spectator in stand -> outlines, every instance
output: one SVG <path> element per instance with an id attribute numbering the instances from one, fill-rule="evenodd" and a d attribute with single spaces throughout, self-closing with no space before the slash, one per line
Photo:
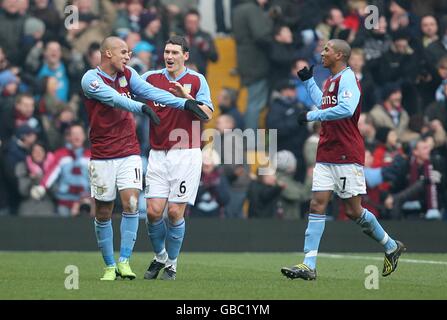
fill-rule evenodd
<path id="1" fill-rule="evenodd" d="M 247 195 L 248 188 L 250 183 L 250 167 L 247 162 L 246 147 L 243 141 L 243 135 L 241 131 L 235 130 L 235 119 L 229 114 L 221 114 L 216 120 L 216 128 L 219 136 L 215 136 L 213 140 L 215 150 L 219 153 L 220 158 L 225 175 L 229 183 L 229 188 L 230 198 L 225 207 L 225 216 L 228 218 L 242 218 L 246 217 L 243 208 Z"/>
<path id="2" fill-rule="evenodd" d="M 6 145 L 4 149 L 4 172 L 6 179 L 8 182 L 8 197 L 11 214 L 16 215 L 20 204 L 21 198 L 18 187 L 18 182 L 15 174 L 15 168 L 17 164 L 26 160 L 26 158 L 30 151 L 32 146 L 37 141 L 37 135 L 35 129 L 26 124 L 25 124 L 15 129 L 15 134 L 12 138 Z"/>
<path id="3" fill-rule="evenodd" d="M 19 12 L 19 4 L 17 0 L 3 0 L 0 5 L 1 6 L 0 15 L 0 45 L 4 50 L 9 61 L 14 65 L 21 65 L 23 58 L 23 52 L 21 46 L 21 40 L 23 28 L 25 21 L 25 17 L 21 16 Z"/>
<path id="4" fill-rule="evenodd" d="M 395 32 L 399 30 L 404 30 L 408 33 L 411 38 L 417 38 L 419 35 L 419 18 L 411 12 L 411 1 L 407 0 L 391 0 L 389 6 L 389 10 L 391 14 L 389 21 L 389 28 L 391 32 Z"/>
<path id="5" fill-rule="evenodd" d="M 351 50 L 351 55 L 348 62 L 349 65 L 355 74 L 356 77 L 360 82 L 362 90 L 362 112 L 369 112 L 373 107 L 376 103 L 376 86 L 373 78 L 371 74 L 367 68 L 365 68 L 365 59 L 363 49 L 355 48 Z"/>
<path id="6" fill-rule="evenodd" d="M 8 141 L 13 135 L 16 130 L 21 126 L 26 124 L 34 130 L 34 132 L 38 133 L 41 138 L 43 138 L 43 135 L 41 123 L 38 117 L 35 117 L 35 101 L 32 95 L 25 93 L 17 96 L 15 100 L 14 109 L 5 110 L 0 121 L 0 136 L 3 141 Z"/>
<path id="7" fill-rule="evenodd" d="M 229 185 L 227 179 L 222 170 L 218 153 L 214 149 L 208 148 L 203 150 L 203 157 L 202 174 L 197 195 L 196 201 L 194 206 L 190 207 L 190 217 L 224 217 L 224 207 L 230 201 Z"/>
<path id="8" fill-rule="evenodd" d="M 17 95 L 19 91 L 20 85 L 20 78 L 10 69 L 6 69 L 0 72 L 0 114 L 4 112 L 8 112 L 12 109 Z"/>
<path id="9" fill-rule="evenodd" d="M 212 36 L 208 33 L 200 29 L 200 15 L 197 10 L 191 9 L 185 14 L 184 21 L 183 30 L 177 33 L 185 36 L 189 46 L 190 54 L 189 61 L 197 65 L 198 72 L 206 76 L 207 68 L 209 61 L 214 62 L 218 61 L 218 54 Z"/>
<path id="10" fill-rule="evenodd" d="M 435 119 L 439 120 L 444 128 L 447 128 L 447 99 L 443 98 L 445 99 L 440 99 L 439 101 L 435 101 L 428 106 L 427 107 L 424 112 L 425 116 L 427 117 L 429 121 L 435 120 Z M 446 82 L 441 85 L 442 90 L 442 94 L 444 97 L 447 96 L 447 82 Z M 447 70 L 447 65 L 446 67 L 446 72 Z"/>
<path id="11" fill-rule="evenodd" d="M 314 168 L 316 163 L 316 157 L 319 140 L 320 139 L 321 123 L 319 122 L 314 122 L 312 125 L 312 129 L 311 134 L 306 140 L 303 147 L 303 153 L 305 161 L 306 167 L 309 170 Z"/>
<path id="12" fill-rule="evenodd" d="M 140 20 L 141 30 L 140 32 L 142 40 L 147 42 L 154 47 L 153 53 L 155 62 L 163 63 L 162 58 L 163 60 L 163 52 L 165 45 L 165 41 L 164 36 L 162 32 L 162 27 L 161 18 L 159 15 L 150 13 L 145 13 Z"/>
<path id="13" fill-rule="evenodd" d="M 235 120 L 235 125 L 233 129 L 236 128 L 243 130 L 245 129 L 244 119 L 238 108 L 237 103 L 238 95 L 238 91 L 235 89 L 227 87 L 223 87 L 218 96 L 218 104 L 220 112 L 224 115 L 229 115 Z"/>
<path id="14" fill-rule="evenodd" d="M 377 63 L 384 53 L 388 51 L 391 45 L 392 41 L 391 36 L 387 32 L 388 23 L 387 22 L 385 16 L 380 16 L 379 19 L 377 28 L 368 29 L 362 25 L 353 42 L 352 43 L 352 48 L 362 48 L 365 53 L 365 59 L 370 70 L 374 70 L 377 64 Z"/>
<path id="15" fill-rule="evenodd" d="M 135 46 L 132 52 L 132 57 L 128 64 L 128 65 L 136 70 L 138 74 L 145 74 L 148 70 L 153 69 L 154 64 L 153 63 L 152 54 L 155 49 L 151 44 L 145 41 L 139 41 Z"/>
<path id="16" fill-rule="evenodd" d="M 351 43 L 355 36 L 355 32 L 345 26 L 345 21 L 343 13 L 339 8 L 334 6 L 328 9 L 323 21 L 316 27 L 316 31 L 321 35 L 324 43 L 331 39 L 341 39 Z"/>
<path id="17" fill-rule="evenodd" d="M 283 190 L 286 186 L 283 182 L 279 181 L 273 169 L 269 174 L 258 175 L 256 180 L 251 181 L 248 192 L 249 208 L 248 217 L 251 218 L 274 218 L 272 217 L 281 218 L 282 216 L 282 210 L 280 202 L 280 196 Z"/>
<path id="18" fill-rule="evenodd" d="M 63 28 L 63 22 L 60 16 L 58 11 L 54 8 L 54 4 L 49 2 L 51 0 L 34 0 L 31 4 L 30 12 L 32 16 L 37 18 L 44 22 L 45 26 L 45 39 L 55 39 L 62 40 Z"/>
<path id="19" fill-rule="evenodd" d="M 392 34 L 393 41 L 389 50 L 380 58 L 379 67 L 380 74 L 378 78 L 382 81 L 377 82 L 383 84 L 391 82 L 403 81 L 413 82 L 417 75 L 418 75 L 419 59 L 414 50 L 409 44 L 410 34 L 404 30 L 398 30 Z"/>
<path id="20" fill-rule="evenodd" d="M 100 41 L 110 35 L 111 35 L 113 28 L 113 24 L 116 19 L 116 12 L 114 7 L 110 0 L 102 0 L 98 1 L 86 0 L 73 0 L 73 5 L 78 7 L 79 13 L 79 20 L 77 28 L 69 28 L 66 36 L 66 40 L 76 52 L 82 54 L 86 53 L 91 43 Z M 94 14 L 94 6 L 97 2 L 100 14 Z"/>
<path id="21" fill-rule="evenodd" d="M 405 177 L 403 187 L 395 191 L 386 198 L 385 203 L 386 208 L 391 210 L 390 216 L 395 219 L 400 219 L 405 217 L 404 210 L 410 210 L 420 212 L 422 217 L 429 219 L 441 219 L 441 215 L 438 204 L 438 195 L 439 189 L 436 187 L 441 184 L 442 174 L 434 168 L 430 156 L 431 146 L 427 139 L 422 139 L 417 142 L 415 147 L 412 152 L 412 156 L 407 162 L 405 166 L 401 167 L 400 177 Z"/>
<path id="22" fill-rule="evenodd" d="M 69 96 L 69 92 L 70 82 L 67 68 L 65 64 L 62 60 L 62 50 L 61 45 L 55 41 L 51 41 L 46 44 L 44 54 L 44 59 L 43 64 L 39 70 L 37 76 L 39 79 L 43 79 L 45 77 L 55 77 L 58 82 L 57 97 L 63 102 L 68 102 Z"/>
<path id="23" fill-rule="evenodd" d="M 440 37 L 436 40 L 430 43 L 425 49 L 425 53 L 427 57 L 427 59 L 430 63 L 433 68 L 435 68 L 442 57 L 447 55 L 447 28 L 445 25 L 440 31 Z"/>
<path id="24" fill-rule="evenodd" d="M 442 102 L 446 100 L 446 98 L 444 92 L 444 88 L 447 83 L 447 55 L 444 55 L 439 61 L 437 65 L 437 72 L 441 81 L 441 82 L 437 88 L 435 94 L 435 100 L 438 102 Z"/>
<path id="25" fill-rule="evenodd" d="M 296 58 L 292 64 L 290 72 L 290 78 L 295 82 L 296 88 L 296 97 L 298 102 L 304 104 L 307 109 L 311 110 L 314 104 L 303 83 L 297 76 L 298 71 L 301 70 L 305 67 L 310 68 L 309 63 L 305 59 L 301 58 Z"/>
<path id="26" fill-rule="evenodd" d="M 298 182 L 293 178 L 297 169 L 297 162 L 293 153 L 287 150 L 282 150 L 277 153 L 277 169 L 276 173 L 279 183 L 285 185 L 280 194 L 279 205 L 281 209 L 281 217 L 285 219 L 301 219 L 302 215 L 301 208 L 301 204 L 311 199 L 312 174 L 312 170 L 305 170 L 304 166 L 299 168 L 306 172 L 306 176 L 305 183 Z"/>
<path id="27" fill-rule="evenodd" d="M 41 46 L 41 42 L 44 36 L 46 28 L 43 21 L 34 17 L 30 17 L 26 19 L 24 26 L 24 30 L 22 38 L 22 43 L 24 55 L 27 56 L 34 46 Z"/>
<path id="28" fill-rule="evenodd" d="M 55 212 L 55 206 L 50 193 L 38 201 L 32 198 L 31 191 L 33 186 L 39 185 L 44 175 L 50 170 L 50 166 L 54 159 L 54 155 L 46 150 L 45 146 L 41 142 L 36 142 L 31 148 L 31 152 L 26 158 L 26 160 L 17 164 L 14 171 L 18 181 L 18 189 L 22 199 L 18 211 L 18 215 L 23 216 L 52 216 Z"/>
<path id="29" fill-rule="evenodd" d="M 297 160 L 297 166 L 300 168 L 304 168 L 304 158 L 302 152 L 305 141 L 309 134 L 306 126 L 300 126 L 296 119 L 299 114 L 304 111 L 307 110 L 305 106 L 296 101 L 295 81 L 283 79 L 282 81 L 277 84 L 278 95 L 274 97 L 266 117 L 266 127 L 269 129 L 277 129 L 277 144 L 278 150 L 288 150 L 293 153 Z M 305 171 L 299 170 L 296 177 L 300 181 L 304 181 Z"/>
<path id="30" fill-rule="evenodd" d="M 90 199 L 89 184 L 88 165 L 91 155 L 89 149 L 84 148 L 84 144 L 86 139 L 84 129 L 79 125 L 72 125 L 67 135 L 67 146 L 54 152 L 54 160 L 38 186 L 34 186 L 31 190 L 31 194 L 34 199 L 38 200 L 42 199 L 50 188 L 56 183 L 54 195 L 57 202 L 57 214 L 64 217 L 76 216 L 80 214 L 80 208 L 84 201 L 91 203 Z"/>
<path id="31" fill-rule="evenodd" d="M 435 17 L 431 15 L 426 15 L 421 18 L 420 27 L 421 27 L 422 37 L 421 41 L 422 43 L 423 48 L 427 48 L 430 44 L 438 40 L 439 39 L 438 30 L 438 25 L 437 21 Z"/>
<path id="32" fill-rule="evenodd" d="M 360 132 L 364 140 L 365 145 L 365 149 L 366 149 L 372 153 L 374 149 L 375 149 L 377 145 L 376 134 L 376 127 L 374 126 L 374 122 L 372 116 L 368 113 L 361 113 L 360 118 L 359 116 L 358 127 Z"/>
<path id="33" fill-rule="evenodd" d="M 259 118 L 261 111 L 267 104 L 269 89 L 268 84 L 268 80 L 270 72 L 270 66 L 268 56 L 268 50 L 272 41 L 273 31 L 273 22 L 263 10 L 269 0 L 245 0 L 235 7 L 233 14 L 233 30 L 236 43 L 237 59 L 237 69 L 241 79 L 242 85 L 247 87 L 248 93 L 247 106 L 245 116 L 245 122 L 246 128 L 257 129 L 259 124 Z"/>
<path id="34" fill-rule="evenodd" d="M 289 77 L 291 66 L 296 56 L 297 52 L 296 44 L 294 42 L 292 31 L 285 25 L 280 25 L 275 27 L 274 32 L 274 39 L 271 45 L 270 52 L 271 69 L 270 78 L 270 88 L 275 88 L 278 82 Z"/>
<path id="35" fill-rule="evenodd" d="M 115 20 L 114 29 L 115 33 L 119 35 L 127 34 L 129 32 L 137 32 L 137 33 L 141 31 L 141 19 L 143 14 L 145 10 L 143 4 L 144 0 L 127 0 L 125 10 L 118 11 L 116 22 Z"/>
<path id="36" fill-rule="evenodd" d="M 382 105 L 378 104 L 374 106 L 370 113 L 374 124 L 377 127 L 381 126 L 396 130 L 399 140 L 403 142 L 409 141 L 412 137 L 409 137 L 409 125 L 410 119 L 408 114 L 402 104 L 402 94 L 400 86 L 391 84 L 384 88 L 382 97 L 383 101 Z"/>
<path id="37" fill-rule="evenodd" d="M 43 88 L 43 93 L 38 103 L 38 109 L 39 117 L 41 120 L 44 133 L 50 150 L 55 150 L 63 146 L 63 140 L 64 132 L 59 131 L 58 124 L 59 126 L 58 118 L 64 109 L 69 107 L 57 97 L 58 80 L 53 77 L 45 77 L 42 84 Z"/>

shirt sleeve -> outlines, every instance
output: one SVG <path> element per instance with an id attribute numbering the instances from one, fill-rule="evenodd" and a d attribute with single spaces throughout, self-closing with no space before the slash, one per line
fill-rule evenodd
<path id="1" fill-rule="evenodd" d="M 321 109 L 322 97 L 322 92 L 316 83 L 313 77 L 308 80 L 303 82 L 303 83 L 311 98 L 313 102 L 317 107 L 319 109 Z"/>
<path id="2" fill-rule="evenodd" d="M 360 91 L 357 85 L 356 79 L 354 74 L 351 70 L 351 72 L 346 72 L 341 75 L 337 97 L 338 104 L 336 106 L 322 110 L 317 110 L 309 112 L 307 116 L 308 121 L 324 121 L 337 120 L 352 117 L 357 107 L 360 100 Z"/>
<path id="3" fill-rule="evenodd" d="M 82 90 L 87 98 L 92 99 L 98 100 L 102 103 L 111 107 L 116 107 L 132 112 L 137 113 L 141 112 L 142 103 L 133 100 L 127 97 L 120 94 L 114 89 L 108 85 L 104 83 L 103 79 L 93 71 L 88 71 L 83 77 L 81 81 Z"/>
<path id="4" fill-rule="evenodd" d="M 132 93 L 144 99 L 149 100 L 171 107 L 180 109 L 184 109 L 184 105 L 187 100 L 183 98 L 179 98 L 175 96 L 169 92 L 155 87 L 146 81 L 132 68 L 128 67 L 132 74 L 130 80 L 130 86 Z"/>
<path id="5" fill-rule="evenodd" d="M 214 111 L 214 107 L 212 104 L 210 90 L 206 80 L 204 76 L 200 74 L 199 76 L 200 82 L 200 87 L 196 95 L 196 100 L 201 102 L 205 105 L 209 107 L 212 111 Z"/>

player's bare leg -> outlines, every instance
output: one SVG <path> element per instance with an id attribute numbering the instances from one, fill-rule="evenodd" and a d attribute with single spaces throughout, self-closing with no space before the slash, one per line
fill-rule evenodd
<path id="1" fill-rule="evenodd" d="M 116 280 L 116 265 L 114 257 L 113 240 L 113 232 L 111 218 L 113 210 L 114 202 L 106 202 L 100 201 L 95 199 L 95 222 L 94 220 L 96 234 L 98 245 L 101 251 L 104 261 L 106 265 L 104 274 L 101 280 Z"/>
<path id="2" fill-rule="evenodd" d="M 324 230 L 326 217 L 325 216 L 325 212 L 333 191 L 319 191 L 317 192 L 313 192 L 311 201 L 308 226 L 305 233 L 305 244 L 304 249 L 305 257 L 303 263 L 290 267 L 283 267 L 281 271 L 283 275 L 291 279 L 301 278 L 307 280 L 316 280 L 316 261 L 320 240 Z"/>
<path id="3" fill-rule="evenodd" d="M 393 240 L 384 230 L 374 215 L 369 211 L 361 206 L 361 196 L 358 195 L 348 199 L 344 199 L 347 215 L 359 225 L 362 227 L 364 233 L 384 246 L 385 252 L 384 265 L 382 275 L 387 276 L 396 270 L 399 257 L 406 249 L 402 242 Z"/>
<path id="4" fill-rule="evenodd" d="M 163 217 L 163 213 L 167 204 L 167 198 L 151 198 L 146 200 L 147 206 L 147 219 L 146 221 L 148 233 L 155 253 L 154 257 L 145 273 L 144 278 L 149 280 L 156 279 L 159 273 L 165 266 L 168 256 L 165 247 L 165 243 L 167 231 L 167 227 Z"/>

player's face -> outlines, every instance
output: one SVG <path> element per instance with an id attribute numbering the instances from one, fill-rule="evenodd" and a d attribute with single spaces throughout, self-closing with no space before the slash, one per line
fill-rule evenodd
<path id="1" fill-rule="evenodd" d="M 175 73 L 183 69 L 185 65 L 185 61 L 187 61 L 189 57 L 189 53 L 187 52 L 183 52 L 182 47 L 179 45 L 171 44 L 167 44 L 164 51 L 164 56 L 165 64 L 166 68 L 169 73 Z"/>
<path id="2" fill-rule="evenodd" d="M 336 61 L 336 53 L 333 48 L 332 43 L 329 41 L 324 47 L 321 53 L 322 61 L 323 66 L 327 68 L 331 67 Z"/>
<path id="3" fill-rule="evenodd" d="M 127 64 L 130 59 L 131 55 L 131 53 L 128 48 L 127 44 L 123 41 L 121 42 L 120 42 L 110 50 L 109 55 L 111 62 L 112 65 L 116 71 L 124 72 L 126 64 Z"/>

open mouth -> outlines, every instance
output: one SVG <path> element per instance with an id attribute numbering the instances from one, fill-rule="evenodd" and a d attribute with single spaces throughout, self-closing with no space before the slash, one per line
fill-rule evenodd
<path id="1" fill-rule="evenodd" d="M 174 62 L 172 61 L 166 61 L 167 66 L 170 67 L 174 66 Z"/>

